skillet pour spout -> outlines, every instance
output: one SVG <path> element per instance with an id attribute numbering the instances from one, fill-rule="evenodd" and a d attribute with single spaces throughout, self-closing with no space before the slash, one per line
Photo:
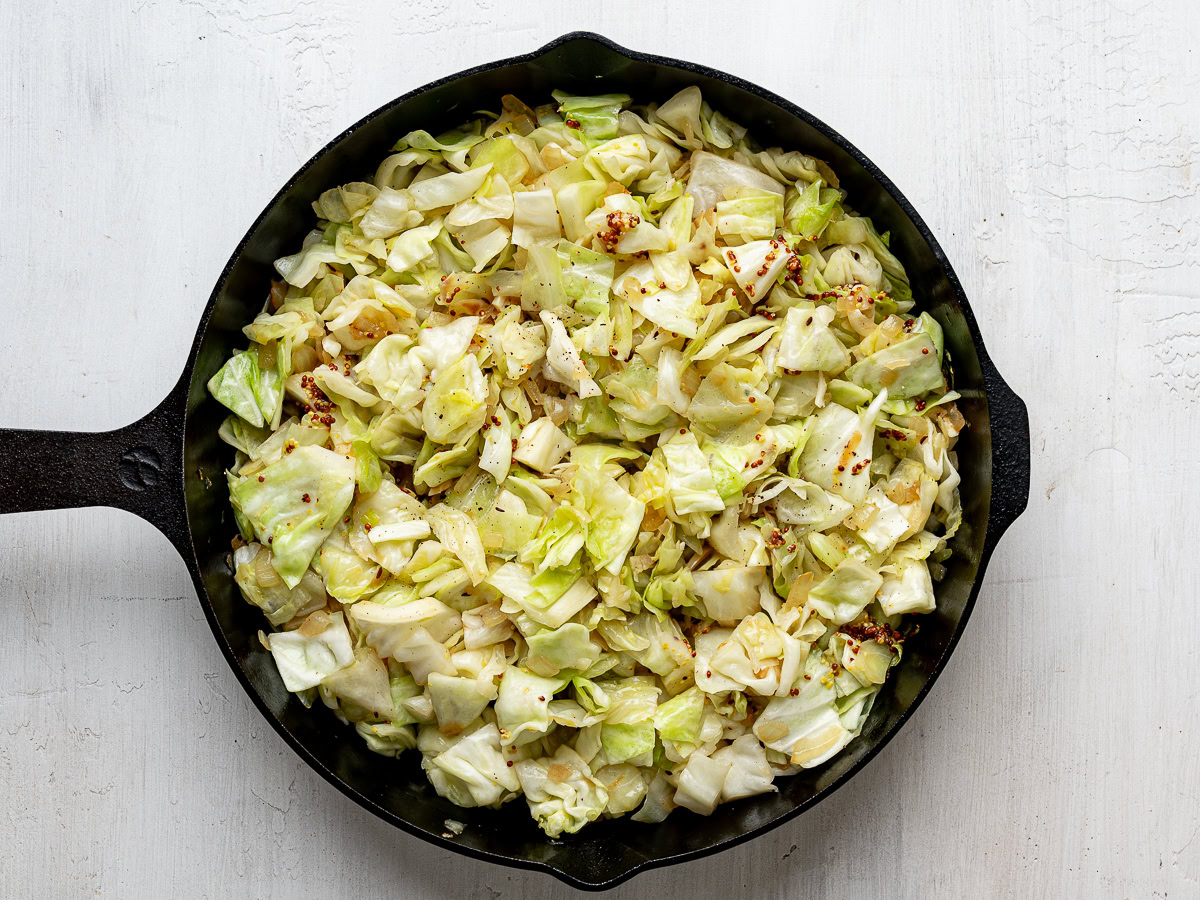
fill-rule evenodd
<path id="1" fill-rule="evenodd" d="M 572 32 L 527 55 L 479 66 L 410 92 L 363 118 L 329 143 L 297 172 L 254 222 L 225 267 L 204 309 L 182 377 L 160 407 L 125 428 L 96 434 L 0 429 L 0 514 L 107 504 L 147 518 L 165 533 L 183 557 L 214 635 L 239 682 L 275 730 L 314 770 L 362 807 L 415 836 L 462 854 L 504 865 L 545 871 L 580 889 L 608 889 L 649 868 L 682 862 L 734 846 L 792 819 L 835 791 L 887 744 L 931 688 L 966 626 L 996 542 L 1027 505 L 1030 473 L 1029 420 L 1024 404 L 999 375 L 988 356 L 964 291 L 943 251 L 915 209 L 885 175 L 841 135 L 797 106 L 735 76 L 694 64 L 630 51 L 598 35 Z M 415 128 L 449 128 L 506 93 L 539 100 L 557 88 L 580 94 L 623 91 L 638 100 L 665 99 L 687 85 L 697 85 L 713 108 L 727 111 L 763 144 L 796 148 L 829 162 L 861 211 L 891 233 L 891 247 L 907 266 L 915 298 L 941 323 L 967 428 L 957 444 L 964 518 L 937 593 L 939 609 L 925 617 L 859 738 L 829 763 L 777 781 L 779 792 L 736 802 L 705 818 L 680 809 L 658 826 L 612 820 L 593 823 L 579 834 L 552 841 L 539 832 L 519 800 L 499 810 L 462 809 L 435 795 L 412 754 L 396 760 L 372 754 L 353 731 L 314 715 L 284 688 L 269 654 L 258 643 L 261 613 L 240 599 L 227 562 L 234 525 L 223 473 L 233 454 L 216 437 L 225 411 L 206 394 L 205 384 L 243 339 L 241 328 L 259 311 L 273 274 L 272 261 L 295 248 L 312 225 L 311 203 L 324 189 L 371 171 L 399 136 Z M 461 836 L 445 838 L 447 818 L 466 824 Z"/>

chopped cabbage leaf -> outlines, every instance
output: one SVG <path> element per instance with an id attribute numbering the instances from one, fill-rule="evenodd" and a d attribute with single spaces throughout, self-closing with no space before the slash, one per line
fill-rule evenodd
<path id="1" fill-rule="evenodd" d="M 711 469 L 693 433 L 686 432 L 673 438 L 660 447 L 665 458 L 667 470 L 666 489 L 675 513 L 682 516 L 697 512 L 706 513 L 718 512 L 724 509 L 725 504 L 716 488 Z"/>
<path id="2" fill-rule="evenodd" d="M 562 744 L 552 756 L 535 759 L 518 760 L 513 767 L 532 814 L 544 832 L 553 839 L 565 833 L 574 833 L 603 814 L 608 800 L 608 792 L 602 783 L 596 779 L 585 761 L 569 746 Z"/>
<path id="3" fill-rule="evenodd" d="M 317 686 L 328 677 L 350 665 L 355 659 L 350 637 L 341 613 L 326 614 L 319 611 L 307 620 L 305 627 L 293 631 L 277 632 L 267 635 L 266 643 L 275 661 L 286 688 L 290 691 L 298 691 Z"/>
<path id="4" fill-rule="evenodd" d="M 317 551 L 340 520 L 353 499 L 355 486 L 354 463 L 347 457 L 316 446 L 302 446 L 254 474 L 244 476 L 231 486 L 231 499 L 236 509 L 253 530 L 259 542 L 271 544 L 273 566 L 289 588 L 296 588 Z"/>

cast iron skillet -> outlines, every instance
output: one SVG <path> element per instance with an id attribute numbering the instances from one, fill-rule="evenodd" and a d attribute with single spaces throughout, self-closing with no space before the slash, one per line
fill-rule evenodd
<path id="1" fill-rule="evenodd" d="M 510 866 L 543 870 L 581 889 L 607 889 L 648 868 L 676 863 L 724 849 L 778 826 L 832 793 L 882 748 L 926 695 L 959 638 L 977 596 L 986 564 L 1002 533 L 1026 507 L 1031 473 L 1027 410 L 991 364 L 961 285 L 933 235 L 900 191 L 863 154 L 836 132 L 787 100 L 728 74 L 681 61 L 632 52 L 594 34 L 573 32 L 528 55 L 484 65 L 430 84 L 395 100 L 353 125 L 307 162 L 268 205 L 238 246 L 211 293 L 180 381 L 156 410 L 125 428 L 99 434 L 0 430 L 0 513 L 104 505 L 132 511 L 160 528 L 184 558 L 214 635 L 239 681 L 273 727 L 310 766 L 365 809 L 425 840 L 467 855 Z M 624 91 L 641 100 L 664 99 L 694 83 L 712 105 L 750 128 L 763 144 L 800 149 L 829 162 L 856 207 L 892 233 L 892 246 L 910 273 L 915 296 L 942 324 L 968 429 L 958 443 L 964 516 L 934 615 L 925 616 L 859 738 L 829 764 L 777 782 L 781 791 L 724 806 L 707 819 L 679 809 L 663 825 L 638 825 L 625 819 L 594 823 L 580 834 L 551 842 L 538 831 L 521 800 L 500 810 L 463 810 L 436 796 L 411 753 L 396 761 L 370 753 L 356 734 L 322 710 L 308 711 L 284 689 L 272 661 L 257 639 L 263 616 L 239 597 L 227 563 L 234 526 L 223 473 L 233 454 L 216 436 L 226 411 L 206 394 L 205 383 L 234 349 L 245 345 L 240 329 L 259 311 L 269 288 L 273 259 L 293 251 L 314 222 L 309 203 L 326 187 L 368 176 L 396 138 L 414 128 L 450 128 L 511 92 L 531 103 L 545 102 L 554 87 L 578 93 Z M 443 837 L 447 817 L 467 824 L 461 837 Z"/>

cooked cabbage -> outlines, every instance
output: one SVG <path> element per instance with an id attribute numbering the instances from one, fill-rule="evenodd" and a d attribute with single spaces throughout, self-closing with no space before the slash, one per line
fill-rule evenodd
<path id="1" fill-rule="evenodd" d="M 954 403 L 942 326 L 917 311 L 902 263 L 870 219 L 856 214 L 827 165 L 801 152 L 762 147 L 689 86 L 660 105 L 634 106 L 626 95 L 555 95 L 536 109 L 508 96 L 489 114 L 439 136 L 416 130 L 400 138 L 371 181 L 334 186 L 312 204 L 318 220 L 295 254 L 276 260 L 280 281 L 208 388 L 228 412 L 218 433 L 234 450 L 227 480 L 239 530 L 232 559 L 236 584 L 273 629 L 262 635 L 286 690 L 321 699 L 377 753 L 394 758 L 415 750 L 435 791 L 457 805 L 495 807 L 523 797 L 535 822 L 552 838 L 575 832 L 604 815 L 658 823 L 678 807 L 709 815 L 718 804 L 777 790 L 775 778 L 827 762 L 861 732 L 909 633 L 900 616 L 930 612 L 962 512 L 955 442 L 966 424 Z"/>

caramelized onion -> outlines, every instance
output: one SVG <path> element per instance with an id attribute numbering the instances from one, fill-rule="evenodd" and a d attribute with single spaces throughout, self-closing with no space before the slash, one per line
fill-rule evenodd
<path id="1" fill-rule="evenodd" d="M 283 582 L 273 565 L 270 551 L 264 545 L 254 557 L 254 572 L 256 582 L 262 587 L 268 589 L 280 586 Z"/>

